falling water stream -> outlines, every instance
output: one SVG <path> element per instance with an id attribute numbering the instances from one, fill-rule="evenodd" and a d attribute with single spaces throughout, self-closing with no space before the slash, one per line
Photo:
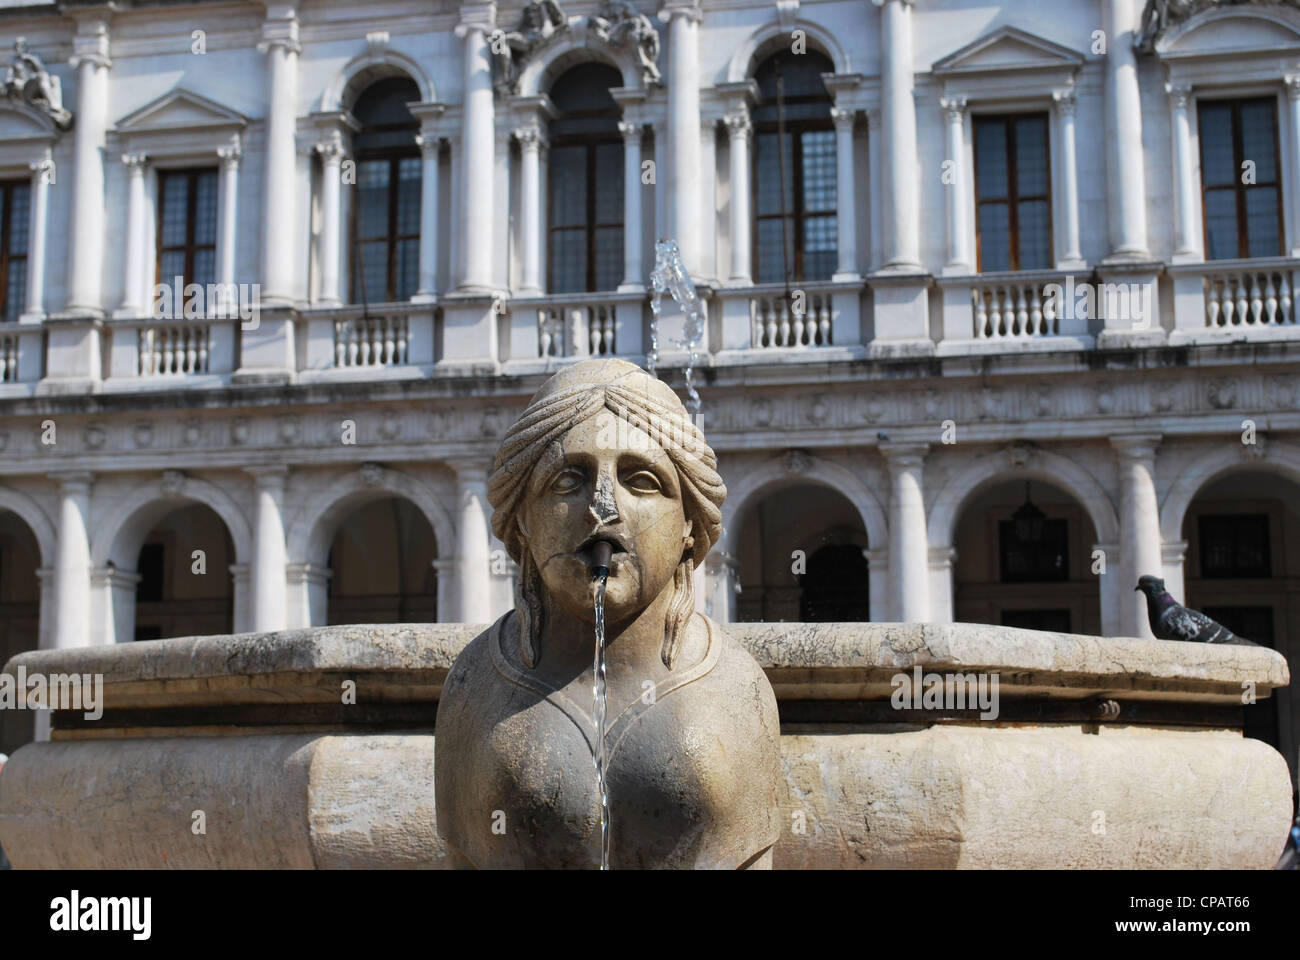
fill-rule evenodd
<path id="1" fill-rule="evenodd" d="M 685 383 L 688 396 L 687 404 L 697 424 L 702 402 L 694 383 L 694 369 L 698 361 L 699 349 L 703 340 L 706 321 L 704 307 L 697 294 L 675 241 L 664 239 L 655 244 L 655 266 L 651 274 L 651 300 L 650 347 L 645 359 L 650 373 L 657 375 L 656 368 L 659 358 L 659 334 L 660 302 L 663 293 L 668 293 L 681 309 L 684 317 L 683 339 L 673 344 L 688 352 L 689 356 L 684 372 Z"/>
<path id="2" fill-rule="evenodd" d="M 601 870 L 609 870 L 610 832 L 610 810 L 606 780 L 607 759 L 605 738 L 606 692 L 605 635 L 604 601 L 608 577 L 608 567 L 597 567 L 594 575 L 595 645 L 593 676 L 594 713 L 596 732 L 593 760 L 596 769 L 601 808 Z"/>

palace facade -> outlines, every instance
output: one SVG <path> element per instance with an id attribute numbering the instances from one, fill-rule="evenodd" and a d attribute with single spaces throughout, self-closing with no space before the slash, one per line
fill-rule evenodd
<path id="1" fill-rule="evenodd" d="M 660 376 L 683 387 L 683 319 L 669 300 L 655 330 L 649 290 L 657 237 L 674 237 L 708 312 L 696 370 L 704 426 L 728 485 L 724 538 L 699 574 L 700 604 L 719 620 L 965 620 L 1092 634 L 1150 636 L 1136 577 L 1162 574 L 1174 597 L 1296 660 L 1300 618 L 1300 347 L 1295 286 L 1300 255 L 1300 4 L 867 0 L 467 3 L 407 0 L 18 2 L 0 5 L 0 39 L 13 54 L 0 101 L 0 661 L 23 649 L 353 622 L 493 619 L 510 606 L 512 567 L 487 527 L 486 478 L 498 439 L 546 375 L 576 357 L 612 354 L 643 364 L 656 344 Z M 1296 762 L 1300 709 L 1288 691 L 1248 713 L 1251 729 Z M 0 718 L 2 752 L 37 733 L 28 711 Z"/>

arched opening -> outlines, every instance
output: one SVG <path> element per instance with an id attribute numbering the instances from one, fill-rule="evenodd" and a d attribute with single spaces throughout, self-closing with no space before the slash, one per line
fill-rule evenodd
<path id="1" fill-rule="evenodd" d="M 962 506 L 955 533 L 954 596 L 954 620 L 962 622 L 984 623 L 1061 632 L 1099 635 L 1101 628 L 1100 589 L 1097 576 L 1092 573 L 1092 549 L 1098 538 L 1088 512 L 1067 492 L 1040 480 L 1006 479 L 979 492 Z"/>
<path id="2" fill-rule="evenodd" d="M 607 291 L 617 289 L 623 273 L 623 143 L 618 127 L 622 113 L 608 90 L 622 86 L 622 75 L 617 69 L 599 62 L 587 62 L 566 70 L 553 85 L 548 95 L 559 113 L 549 122 L 548 133 L 550 144 L 547 233 L 548 292 L 555 293 Z"/>
<path id="3" fill-rule="evenodd" d="M 1187 544 L 1184 564 L 1185 606 L 1201 611 L 1240 636 L 1284 653 L 1295 677 L 1300 663 L 1292 636 L 1300 627 L 1300 486 L 1274 473 L 1236 472 L 1208 483 L 1197 492 L 1183 519 L 1182 535 Z M 1292 687 L 1285 687 L 1245 708 L 1245 735 L 1268 742 L 1286 757 L 1295 778 L 1300 729 Z"/>
<path id="4" fill-rule="evenodd" d="M 355 200 L 351 213 L 351 299 L 355 304 L 406 301 L 419 289 L 418 261 L 421 208 L 422 160 L 415 140 L 419 124 L 406 105 L 421 99 L 417 83 L 402 75 L 380 79 L 363 89 L 350 110 L 362 128 L 351 139 L 356 168 Z"/>
<path id="5" fill-rule="evenodd" d="M 797 55 L 784 48 L 762 61 L 753 74 L 759 89 L 759 102 L 753 113 L 753 269 L 756 283 L 829 280 L 837 265 L 837 168 L 836 137 L 831 117 L 832 101 L 821 75 L 835 71 L 830 59 L 812 50 Z"/>
<path id="6" fill-rule="evenodd" d="M 0 509 L 0 669 L 14 655 L 39 648 L 40 586 L 37 571 L 40 566 L 40 552 L 36 538 L 25 522 L 15 513 Z M 11 754 L 21 746 L 33 740 L 35 735 L 35 710 L 0 710 L 0 753 Z"/>
<path id="7" fill-rule="evenodd" d="M 864 552 L 869 544 L 862 520 L 851 501 L 831 488 L 814 484 L 799 484 L 772 491 L 744 508 L 738 518 L 740 529 L 737 558 L 741 591 L 737 599 L 736 620 L 740 622 L 785 621 L 835 622 L 869 620 L 871 615 L 868 565 Z"/>
<path id="8" fill-rule="evenodd" d="M 118 635 L 117 640 L 148 640 L 233 633 L 233 588 L 230 568 L 235 558 L 233 543 L 225 525 L 215 511 L 203 504 L 191 503 L 165 514 L 146 534 L 137 554 L 134 627 L 130 636 Z"/>
<path id="9" fill-rule="evenodd" d="M 427 622 L 437 622 L 437 581 L 433 562 L 438 555 L 435 535 L 429 521 L 411 501 L 400 497 L 385 497 L 362 504 L 345 517 L 336 530 L 329 553 L 330 578 L 328 587 L 327 616 L 328 624 Z"/>

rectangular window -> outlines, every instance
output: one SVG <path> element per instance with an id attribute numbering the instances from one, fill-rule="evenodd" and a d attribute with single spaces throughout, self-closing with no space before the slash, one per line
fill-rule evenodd
<path id="1" fill-rule="evenodd" d="M 422 176 L 422 160 L 417 154 L 362 159 L 357 162 L 357 190 L 354 211 L 355 240 L 352 300 L 365 303 L 396 302 L 408 300 L 418 291 L 418 263 Z"/>
<path id="2" fill-rule="evenodd" d="M 1231 514 L 1227 515 L 1201 515 L 1198 524 L 1200 565 L 1200 577 L 1208 579 L 1266 578 L 1271 576 L 1271 559 L 1268 515 L 1264 514 Z"/>
<path id="3" fill-rule="evenodd" d="M 978 269 L 982 272 L 1050 269 L 1053 262 L 1048 114 L 1044 113 L 973 117 L 977 226 Z"/>
<path id="4" fill-rule="evenodd" d="M 155 282 L 170 285 L 179 276 L 183 285 L 195 283 L 205 287 L 216 281 L 215 260 L 218 211 L 217 206 L 218 181 L 216 168 L 195 168 L 182 170 L 163 170 L 158 173 L 159 189 L 156 274 Z"/>
<path id="5" fill-rule="evenodd" d="M 1017 531 L 1017 521 L 1008 520 L 999 522 L 1000 579 L 1005 583 L 1063 582 L 1069 580 L 1068 563 L 1068 522 L 1064 519 L 1042 519 L 1041 535 L 1033 540 L 1022 540 Z"/>
<path id="6" fill-rule="evenodd" d="M 754 270 L 757 283 L 781 283 L 787 279 L 787 264 L 791 281 L 828 280 L 836 269 L 838 255 L 836 137 L 833 129 L 799 129 L 805 124 L 821 126 L 821 122 L 795 120 L 786 125 L 783 156 L 778 154 L 779 133 L 774 124 L 764 124 L 754 137 L 754 201 L 755 219 Z"/>
<path id="7" fill-rule="evenodd" d="M 0 181 L 0 322 L 16 321 L 25 308 L 26 299 L 30 189 L 29 180 Z"/>
<path id="8" fill-rule="evenodd" d="M 618 141 L 560 142 L 551 148 L 549 170 L 549 209 L 548 292 L 553 293 L 593 292 L 615 290 L 623 278 L 623 144 Z"/>
<path id="9" fill-rule="evenodd" d="M 1276 108 L 1275 97 L 1201 102 L 1198 106 L 1206 254 L 1208 259 L 1269 257 L 1283 255 L 1283 222 Z"/>

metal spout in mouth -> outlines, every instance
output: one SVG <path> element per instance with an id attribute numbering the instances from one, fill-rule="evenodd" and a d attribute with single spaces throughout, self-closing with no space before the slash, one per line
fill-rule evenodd
<path id="1" fill-rule="evenodd" d="M 613 552 L 613 546 L 608 540 L 598 540 L 591 545 L 591 564 L 593 579 L 600 579 L 607 578 L 609 574 L 609 569 Z"/>

